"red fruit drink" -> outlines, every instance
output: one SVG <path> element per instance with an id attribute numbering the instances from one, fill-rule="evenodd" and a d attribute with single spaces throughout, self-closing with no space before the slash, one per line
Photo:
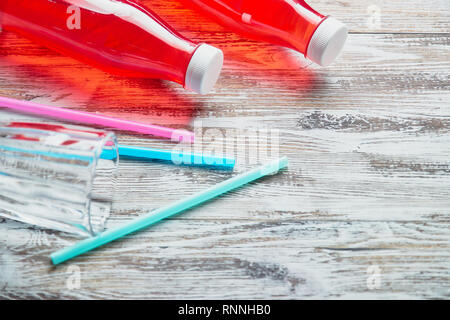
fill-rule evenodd
<path id="1" fill-rule="evenodd" d="M 127 0 L 0 0 L 0 25 L 3 29 L 12 31 L 50 48 L 111 73 L 124 76 L 164 79 L 178 83 L 189 89 L 203 94 L 211 90 L 219 76 L 223 61 L 223 55 L 220 50 L 206 44 L 197 44 L 180 35 L 154 13 L 136 2 Z"/>
<path id="2" fill-rule="evenodd" d="M 347 29 L 344 24 L 333 18 L 322 15 L 313 9 L 304 0 L 180 0 L 188 5 L 192 5 L 225 27 L 240 33 L 250 38 L 267 42 L 291 48 L 302 53 L 311 60 L 324 67 L 334 61 L 342 49 L 347 37 Z"/>

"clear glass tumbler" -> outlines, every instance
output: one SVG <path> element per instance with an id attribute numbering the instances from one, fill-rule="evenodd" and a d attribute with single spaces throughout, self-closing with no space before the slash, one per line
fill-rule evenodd
<path id="1" fill-rule="evenodd" d="M 116 138 L 114 133 L 72 126 L 19 122 L 0 123 L 0 216 L 85 237 L 97 234 L 103 230 L 111 208 L 114 192 L 119 158 Z"/>

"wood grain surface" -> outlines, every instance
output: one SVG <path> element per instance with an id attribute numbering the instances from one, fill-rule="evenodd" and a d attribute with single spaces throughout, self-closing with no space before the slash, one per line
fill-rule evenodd
<path id="1" fill-rule="evenodd" d="M 332 66 L 321 69 L 291 50 L 241 38 L 172 0 L 143 1 L 183 34 L 196 41 L 207 42 L 222 49 L 226 59 L 222 76 L 213 92 L 203 96 L 188 92 L 178 85 L 158 80 L 120 78 L 98 71 L 7 32 L 0 33 L 0 95 L 93 112 L 99 112 L 128 119 L 198 130 L 203 136 L 202 151 L 224 153 L 237 157 L 236 170 L 229 172 L 175 166 L 164 163 L 121 160 L 114 208 L 108 227 L 114 226 L 212 185 L 265 161 L 265 150 L 290 157 L 289 169 L 233 192 L 160 224 L 57 267 L 50 265 L 49 254 L 78 240 L 73 236 L 0 218 L 0 299 L 92 299 L 231 299 L 250 298 L 301 299 L 308 298 L 402 299 L 449 299 L 450 291 L 450 4 L 447 0 L 423 1 L 309 1 L 312 6 L 345 22 L 351 30 L 345 52 Z M 120 143 L 173 149 L 174 143 L 118 131 Z M 1 111 L 1 121 L 34 118 Z M 75 288 L 68 284 L 75 271 L 80 272 L 80 286 Z M 270 132 L 273 138 L 268 146 L 261 142 L 261 132 Z M 256 157 L 254 150 L 264 151 Z"/>

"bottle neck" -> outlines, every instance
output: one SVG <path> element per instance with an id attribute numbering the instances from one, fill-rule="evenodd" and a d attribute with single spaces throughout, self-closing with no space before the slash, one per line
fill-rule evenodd
<path id="1" fill-rule="evenodd" d="M 265 35 L 266 39 L 270 42 L 291 48 L 300 52 L 306 54 L 309 41 L 317 28 L 326 17 L 313 9 L 304 1 L 300 0 L 268 0 L 262 1 L 257 4 L 254 0 L 242 0 L 241 10 L 244 12 L 243 17 L 243 21 L 256 28 Z M 247 11 L 253 11 L 254 15 L 245 15 Z"/>

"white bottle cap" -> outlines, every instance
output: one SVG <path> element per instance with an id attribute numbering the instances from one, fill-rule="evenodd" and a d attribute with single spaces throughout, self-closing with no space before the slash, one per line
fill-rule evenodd
<path id="1" fill-rule="evenodd" d="M 223 54 L 221 50 L 206 44 L 201 44 L 194 53 L 189 63 L 185 78 L 185 88 L 189 89 L 201 94 L 206 94 L 213 88 L 219 77 L 223 63 Z"/>
<path id="2" fill-rule="evenodd" d="M 311 39 L 308 47 L 306 56 L 311 60 L 322 66 L 326 66 L 330 64 L 335 60 L 342 50 L 342 49 L 347 38 L 348 30 L 346 26 L 335 18 L 328 17 L 318 26 Z"/>

